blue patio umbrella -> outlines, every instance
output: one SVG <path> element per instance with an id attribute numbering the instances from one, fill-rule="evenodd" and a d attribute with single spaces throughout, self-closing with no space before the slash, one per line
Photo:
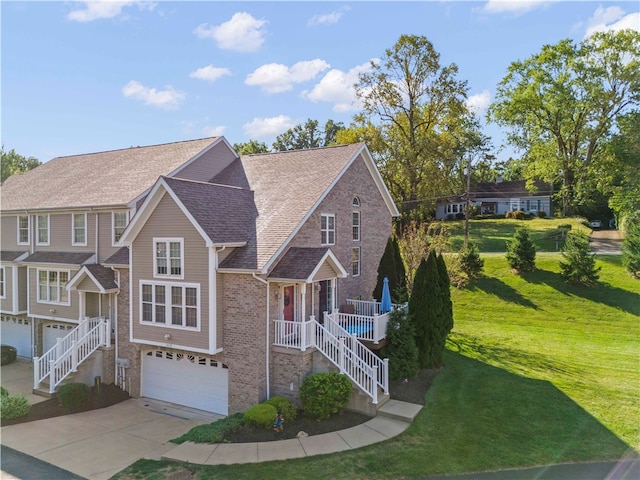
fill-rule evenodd
<path id="1" fill-rule="evenodd" d="M 392 307 L 391 298 L 389 287 L 389 282 L 387 277 L 384 277 L 383 282 L 383 286 L 381 304 L 381 310 L 380 308 L 381 313 L 385 313 L 390 312 Z"/>

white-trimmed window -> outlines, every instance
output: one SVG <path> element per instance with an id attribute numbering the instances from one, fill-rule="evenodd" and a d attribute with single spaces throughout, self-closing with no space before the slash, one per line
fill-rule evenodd
<path id="1" fill-rule="evenodd" d="M 72 244 L 75 246 L 87 246 L 87 217 L 86 213 L 73 213 L 72 216 Z"/>
<path id="2" fill-rule="evenodd" d="M 154 277 L 164 277 L 183 278 L 184 272 L 183 238 L 154 238 Z"/>
<path id="3" fill-rule="evenodd" d="M 5 280 L 5 267 L 0 267 L 0 298 L 4 299 L 5 297 L 6 299 Z"/>
<path id="4" fill-rule="evenodd" d="M 335 245 L 335 214 L 321 214 L 321 245 Z"/>
<path id="5" fill-rule="evenodd" d="M 49 215 L 37 215 L 37 225 L 36 244 L 45 246 L 49 245 L 49 233 L 50 219 Z"/>
<path id="6" fill-rule="evenodd" d="M 30 215 L 19 215 L 17 219 L 17 245 L 30 245 Z"/>
<path id="7" fill-rule="evenodd" d="M 352 231 L 353 241 L 360 241 L 360 212 L 356 211 L 355 211 L 353 212 L 352 213 Z"/>
<path id="8" fill-rule="evenodd" d="M 352 204 L 353 207 L 360 207 L 360 201 L 359 197 L 355 196 L 353 199 Z"/>
<path id="9" fill-rule="evenodd" d="M 175 284 L 163 282 L 152 282 L 140 281 L 141 323 L 158 325 L 177 328 L 200 329 L 200 286 L 196 284 Z"/>
<path id="10" fill-rule="evenodd" d="M 353 247 L 352 250 L 352 276 L 358 276 L 360 275 L 361 253 L 360 247 Z"/>
<path id="11" fill-rule="evenodd" d="M 69 305 L 69 295 L 66 288 L 69 278 L 69 270 L 44 270 L 38 269 L 38 302 L 43 303 L 51 303 Z"/>
<path id="12" fill-rule="evenodd" d="M 112 234 L 113 238 L 112 241 L 112 245 L 115 246 L 120 239 L 127 225 L 128 221 L 128 212 L 112 212 Z"/>

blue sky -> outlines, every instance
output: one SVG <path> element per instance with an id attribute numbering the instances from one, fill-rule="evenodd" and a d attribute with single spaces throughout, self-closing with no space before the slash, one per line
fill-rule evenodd
<path id="1" fill-rule="evenodd" d="M 486 1 L 464 2 L 209 2 L 130 1 L 118 2 L 1 2 L 1 137 L 4 148 L 45 161 L 60 156 L 223 135 L 232 143 L 256 139 L 271 145 L 277 135 L 311 117 L 322 124 L 329 118 L 349 124 L 358 107 L 351 87 L 360 72 L 395 43 L 401 34 L 424 35 L 432 42 L 443 64 L 457 63 L 460 79 L 468 81 L 470 102 L 482 117 L 510 63 L 537 53 L 543 45 L 569 38 L 579 41 L 597 29 L 640 28 L 639 2 Z M 504 141 L 504 132 L 490 124 L 484 132 L 492 137 L 497 149 Z M 497 154 L 502 160 L 514 152 L 507 147 Z"/>

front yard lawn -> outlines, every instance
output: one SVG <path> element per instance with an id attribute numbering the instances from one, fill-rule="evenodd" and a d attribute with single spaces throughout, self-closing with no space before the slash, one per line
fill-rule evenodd
<path id="1" fill-rule="evenodd" d="M 465 290 L 452 290 L 455 324 L 445 355 L 446 366 L 436 378 L 427 394 L 425 407 L 405 433 L 387 441 L 364 448 L 332 455 L 257 464 L 222 466 L 188 465 L 188 470 L 178 463 L 141 460 L 122 472 L 119 479 L 156 478 L 159 471 L 178 468 L 189 478 L 217 479 L 380 478 L 418 477 L 436 474 L 471 472 L 568 462 L 619 459 L 630 450 L 640 448 L 640 370 L 637 365 L 640 354 L 640 307 L 639 282 L 626 274 L 617 256 L 597 257 L 602 268 L 600 285 L 592 288 L 569 287 L 560 279 L 557 254 L 540 254 L 537 259 L 538 270 L 521 277 L 509 271 L 504 255 L 485 256 L 485 277 L 472 282 Z"/>

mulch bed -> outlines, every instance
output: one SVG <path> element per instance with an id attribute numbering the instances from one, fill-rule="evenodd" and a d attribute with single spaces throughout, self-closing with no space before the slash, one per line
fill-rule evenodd
<path id="1" fill-rule="evenodd" d="M 117 404 L 129 398 L 129 394 L 118 387 L 114 384 L 102 384 L 98 393 L 95 386 L 90 388 L 91 394 L 88 403 L 84 407 L 71 412 L 64 409 L 60 404 L 59 399 L 54 397 L 32 405 L 27 415 L 13 419 L 0 419 L 0 426 L 12 425 L 50 418 L 102 408 Z"/>
<path id="2" fill-rule="evenodd" d="M 300 415 L 296 420 L 292 421 L 285 419 L 284 429 L 278 432 L 244 426 L 233 432 L 229 432 L 225 437 L 225 441 L 233 443 L 263 442 L 296 438 L 300 432 L 304 432 L 308 435 L 315 435 L 349 428 L 365 422 L 371 417 L 353 412 L 345 411 L 340 414 L 332 416 L 326 421 L 318 422 Z M 97 394 L 95 387 L 91 387 L 91 396 L 89 402 L 84 408 L 72 412 L 62 409 L 58 398 L 52 398 L 32 405 L 28 415 L 14 419 L 2 419 L 0 425 L 5 426 L 23 423 L 107 407 L 118 403 L 130 398 L 127 392 L 122 390 L 114 384 L 103 384 Z M 417 377 L 406 382 L 396 381 L 390 381 L 390 395 L 392 399 L 424 405 L 426 393 L 439 370 L 422 370 Z"/>
<path id="3" fill-rule="evenodd" d="M 320 422 L 315 421 L 300 415 L 294 421 L 285 421 L 283 430 L 279 432 L 270 429 L 266 430 L 248 426 L 243 426 L 236 430 L 225 434 L 224 440 L 231 443 L 241 443 L 264 442 L 296 438 L 301 431 L 309 435 L 316 435 L 346 429 L 364 423 L 372 418 L 365 415 L 344 410 L 341 414 L 332 416 L 327 420 Z M 406 382 L 390 380 L 390 395 L 392 399 L 423 405 L 425 404 L 425 395 L 435 377 L 440 370 L 422 370 L 417 377 Z"/>

